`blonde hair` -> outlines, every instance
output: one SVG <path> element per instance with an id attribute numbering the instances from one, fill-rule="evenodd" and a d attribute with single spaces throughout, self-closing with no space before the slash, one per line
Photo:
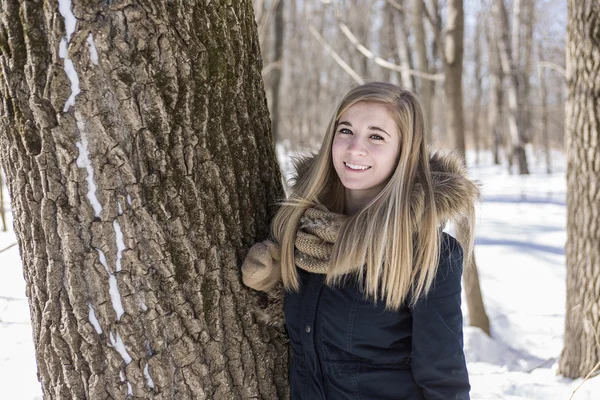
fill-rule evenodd
<path id="1" fill-rule="evenodd" d="M 401 135 L 400 153 L 396 167 L 390 179 L 378 195 L 358 213 L 348 217 L 342 225 L 332 252 L 326 280 L 329 285 L 339 284 L 350 271 L 355 271 L 361 288 L 365 296 L 375 301 L 384 300 L 388 309 L 396 310 L 407 303 L 412 305 L 431 288 L 438 265 L 440 236 L 425 138 L 424 119 L 420 102 L 414 94 L 395 85 L 379 82 L 370 82 L 351 89 L 341 101 L 329 124 L 321 147 L 305 173 L 299 175 L 292 193 L 279 209 L 272 222 L 272 234 L 281 246 L 282 279 L 286 290 L 299 290 L 299 284 L 294 257 L 294 242 L 300 219 L 306 209 L 321 203 L 333 212 L 343 213 L 345 201 L 345 190 L 334 168 L 332 160 L 332 144 L 339 117 L 350 107 L 359 102 L 379 103 L 388 107 Z M 411 196 L 416 185 L 420 185 L 424 196 L 423 215 L 419 216 L 419 223 L 413 226 L 414 217 L 411 213 Z"/>

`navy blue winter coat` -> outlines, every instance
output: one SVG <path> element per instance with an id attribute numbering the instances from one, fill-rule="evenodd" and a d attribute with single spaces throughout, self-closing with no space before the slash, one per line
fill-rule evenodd
<path id="1" fill-rule="evenodd" d="M 300 292 L 287 292 L 284 301 L 285 320 L 293 354 L 290 370 L 291 400 L 416 400 L 420 399 L 459 400 L 469 399 L 470 387 L 463 349 L 461 300 L 462 250 L 455 238 L 443 233 L 440 249 L 440 262 L 433 289 L 412 308 L 404 307 L 396 312 L 385 311 L 385 303 L 366 300 L 355 283 L 347 283 L 340 287 L 330 288 L 324 282 L 325 275 L 314 274 L 298 269 L 301 285 Z"/>

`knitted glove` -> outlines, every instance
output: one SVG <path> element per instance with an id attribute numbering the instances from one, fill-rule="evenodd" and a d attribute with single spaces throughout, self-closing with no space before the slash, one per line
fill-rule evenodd
<path id="1" fill-rule="evenodd" d="M 251 288 L 259 291 L 270 292 L 281 279 L 280 252 L 278 244 L 269 240 L 265 240 L 262 242 L 256 243 L 249 251 L 242 265 L 242 279 L 244 284 Z"/>

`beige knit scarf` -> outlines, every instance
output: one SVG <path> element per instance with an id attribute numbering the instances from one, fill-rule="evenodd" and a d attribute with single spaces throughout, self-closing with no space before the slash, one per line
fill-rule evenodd
<path id="1" fill-rule="evenodd" d="M 312 273 L 327 274 L 330 256 L 341 225 L 347 217 L 341 214 L 333 213 L 322 207 L 314 207 L 306 210 L 301 219 L 295 241 L 295 260 L 297 267 Z M 242 277 L 245 285 L 256 290 L 267 292 L 281 279 L 280 250 L 279 245 L 269 239 L 254 245 L 250 250 L 242 266 Z"/>

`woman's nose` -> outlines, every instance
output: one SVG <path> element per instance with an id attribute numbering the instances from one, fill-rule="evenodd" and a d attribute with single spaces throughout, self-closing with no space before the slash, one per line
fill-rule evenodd
<path id="1" fill-rule="evenodd" d="M 361 138 L 355 137 L 354 137 L 349 144 L 347 149 L 347 153 L 353 155 L 365 155 L 366 153 L 366 148 L 363 142 L 362 142 Z"/>

